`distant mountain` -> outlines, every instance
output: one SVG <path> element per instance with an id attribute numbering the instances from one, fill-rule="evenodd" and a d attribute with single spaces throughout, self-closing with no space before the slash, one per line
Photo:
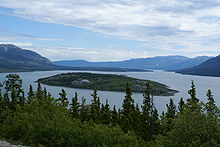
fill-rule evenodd
<path id="1" fill-rule="evenodd" d="M 211 58 L 211 57 L 204 56 L 200 56 L 195 58 L 190 58 L 183 56 L 156 56 L 158 57 L 144 58 L 139 58 L 122 61 L 110 62 L 90 62 L 83 60 L 70 60 L 56 61 L 52 62 L 57 65 L 67 66 L 78 67 L 106 67 L 125 68 L 131 68 L 150 69 L 169 70 L 176 70 L 191 67 L 198 65 Z"/>
<path id="2" fill-rule="evenodd" d="M 11 44 L 0 44 L 0 72 L 4 72 L 21 71 L 32 71 L 51 70 L 84 70 L 88 71 L 92 70 L 97 71 L 115 71 L 119 72 L 134 71 L 144 71 L 146 70 L 134 69 L 121 68 L 101 67 L 72 67 L 56 65 L 54 64 L 48 59 L 35 52 L 21 48 Z"/>
<path id="3" fill-rule="evenodd" d="M 58 67 L 57 66 L 53 64 L 50 60 L 44 57 L 43 57 L 37 53 L 32 51 L 23 49 L 11 44 L 0 44 L 0 71 L 24 71 L 39 70 L 52 69 L 56 67 Z"/>
<path id="4" fill-rule="evenodd" d="M 176 71 L 178 72 L 176 73 L 187 74 L 195 75 L 208 76 L 220 76 L 220 55 L 214 58 L 212 58 L 201 64 L 194 67 L 184 69 Z"/>

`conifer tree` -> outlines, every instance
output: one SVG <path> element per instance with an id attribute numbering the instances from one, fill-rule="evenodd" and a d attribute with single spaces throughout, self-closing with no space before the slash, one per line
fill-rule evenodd
<path id="1" fill-rule="evenodd" d="M 118 124 L 118 113 L 117 112 L 116 107 L 114 104 L 113 110 L 111 112 L 111 123 L 114 127 L 115 126 Z"/>
<path id="2" fill-rule="evenodd" d="M 79 117 L 79 109 L 78 96 L 77 92 L 75 92 L 75 95 L 72 99 L 72 103 L 70 104 L 71 106 L 70 110 L 71 112 L 71 116 L 77 118 Z"/>
<path id="3" fill-rule="evenodd" d="M 206 96 L 207 94 L 207 99 L 208 101 L 205 106 L 208 114 L 210 116 L 214 116 L 215 114 L 218 110 L 217 105 L 216 107 L 215 103 L 211 90 L 210 89 L 208 90 Z"/>
<path id="4" fill-rule="evenodd" d="M 185 101 L 184 103 L 183 98 L 181 98 L 178 104 L 179 104 L 178 107 L 179 112 L 182 112 L 184 107 Z"/>
<path id="5" fill-rule="evenodd" d="M 39 82 L 37 88 L 36 97 L 37 99 L 42 100 L 43 96 L 43 91 L 40 83 Z"/>
<path id="6" fill-rule="evenodd" d="M 92 98 L 91 109 L 90 113 L 91 111 L 91 118 L 95 123 L 99 123 L 100 119 L 100 100 L 98 96 L 97 91 L 95 88 L 93 92 L 91 95 L 93 99 Z"/>
<path id="7" fill-rule="evenodd" d="M 0 115 L 1 113 L 2 112 L 4 108 L 3 105 L 3 101 L 2 90 L 0 88 Z"/>
<path id="8" fill-rule="evenodd" d="M 176 111 L 176 106 L 175 106 L 173 101 L 171 97 L 169 104 L 170 105 L 166 104 L 167 108 L 167 111 L 165 117 L 166 115 L 167 125 L 167 131 L 170 131 L 172 129 L 173 125 L 173 121 L 175 117 Z"/>
<path id="9" fill-rule="evenodd" d="M 192 97 L 190 98 L 193 103 L 195 103 L 199 102 L 199 99 L 197 99 L 196 94 L 196 88 L 193 81 L 191 83 L 191 88 L 188 92 L 188 94 Z"/>
<path id="10" fill-rule="evenodd" d="M 35 93 L 31 84 L 30 83 L 28 95 L 27 99 L 28 103 L 32 101 L 35 97 Z"/>
<path id="11" fill-rule="evenodd" d="M 101 117 L 100 120 L 101 118 L 101 123 L 104 124 L 110 124 L 111 120 L 111 114 L 110 107 L 108 103 L 108 100 L 106 100 L 106 104 L 104 104 L 106 105 L 102 104 L 100 112 Z"/>
<path id="12" fill-rule="evenodd" d="M 68 100 L 67 96 L 66 98 L 67 95 L 64 89 L 63 90 L 62 88 L 61 93 L 59 93 L 60 96 L 58 100 L 59 101 L 61 102 L 61 106 L 67 107 L 69 103 Z"/>
<path id="13" fill-rule="evenodd" d="M 11 102 L 11 106 L 10 106 L 12 110 L 15 110 L 16 106 L 16 105 L 20 103 L 20 104 L 23 103 L 23 98 L 24 100 L 23 94 L 23 90 L 21 89 L 22 87 L 22 81 L 20 77 L 18 76 L 20 75 L 14 74 L 10 74 L 6 76 L 7 80 L 5 80 L 4 85 L 5 85 L 5 89 L 8 94 L 10 94 Z"/>
<path id="14" fill-rule="evenodd" d="M 133 116 L 135 109 L 134 105 L 134 101 L 132 97 L 132 92 L 130 87 L 128 83 L 126 84 L 125 93 L 125 98 L 122 105 L 121 115 L 121 119 L 120 123 L 123 131 L 125 132 L 129 132 L 128 131 L 133 129 L 133 125 L 132 127 L 133 121 Z"/>
<path id="15" fill-rule="evenodd" d="M 191 87 L 191 88 L 188 92 L 188 93 L 190 96 L 189 100 L 188 98 L 187 101 L 187 102 L 185 106 L 187 107 L 185 108 L 187 108 L 191 111 L 193 111 L 199 113 L 200 113 L 201 109 L 200 105 L 198 104 L 199 100 L 196 96 L 196 88 L 193 81 L 192 80 Z"/>
<path id="16" fill-rule="evenodd" d="M 86 100 L 83 96 L 82 99 L 82 101 L 80 107 L 80 116 L 79 116 L 82 122 L 89 120 L 88 119 L 88 114 L 89 116 L 88 112 L 88 108 L 86 106 Z"/>

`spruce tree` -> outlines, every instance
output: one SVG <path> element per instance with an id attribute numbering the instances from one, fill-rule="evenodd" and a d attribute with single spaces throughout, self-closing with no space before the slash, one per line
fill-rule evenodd
<path id="1" fill-rule="evenodd" d="M 142 112 L 141 118 L 142 116 L 142 132 L 141 137 L 145 140 L 151 140 L 152 136 L 150 130 L 150 122 L 152 118 L 153 105 L 152 104 L 153 98 L 152 93 L 152 89 L 149 82 L 148 84 L 147 82 L 146 87 L 146 88 L 143 95 L 143 99 Z"/>
<path id="2" fill-rule="evenodd" d="M 175 106 L 173 101 L 171 97 L 169 104 L 170 105 L 166 104 L 167 108 L 167 111 L 165 115 L 166 116 L 167 124 L 167 131 L 170 131 L 172 129 L 173 125 L 173 121 L 175 117 L 176 111 L 176 106 Z"/>
<path id="3" fill-rule="evenodd" d="M 118 124 L 118 113 L 116 109 L 116 107 L 114 104 L 113 110 L 111 112 L 111 123 L 114 127 L 115 126 Z"/>
<path id="4" fill-rule="evenodd" d="M 22 87 L 22 81 L 20 77 L 18 76 L 20 75 L 14 74 L 10 74 L 6 76 L 7 80 L 6 79 L 4 83 L 6 92 L 10 95 L 11 103 L 10 109 L 15 110 L 17 104 L 22 104 L 24 100 Z"/>
<path id="5" fill-rule="evenodd" d="M 201 109 L 200 105 L 198 104 L 199 100 L 196 96 L 196 88 L 193 81 L 192 80 L 191 87 L 191 88 L 188 92 L 188 94 L 191 96 L 189 97 L 191 98 L 187 99 L 187 103 L 186 103 L 185 107 L 191 111 L 196 111 L 194 112 L 200 113 Z"/>
<path id="6" fill-rule="evenodd" d="M 37 88 L 36 97 L 37 99 L 42 100 L 43 98 L 43 91 L 40 83 L 39 82 Z"/>
<path id="7" fill-rule="evenodd" d="M 68 100 L 67 95 L 64 89 L 62 89 L 60 94 L 59 92 L 60 97 L 59 97 L 58 101 L 60 101 L 61 105 L 62 106 L 67 107 L 69 103 Z"/>
<path id="8" fill-rule="evenodd" d="M 207 99 L 208 101 L 205 106 L 206 108 L 206 110 L 209 116 L 214 116 L 217 111 L 218 113 L 218 109 L 215 103 L 211 90 L 210 89 L 208 90 L 206 96 L 207 94 Z"/>
<path id="9" fill-rule="evenodd" d="M 183 98 L 181 98 L 178 104 L 179 104 L 178 107 L 179 112 L 182 112 L 184 107 L 185 101 L 184 103 Z"/>
<path id="10" fill-rule="evenodd" d="M 135 109 L 134 105 L 134 101 L 132 97 L 132 92 L 130 87 L 128 83 L 126 84 L 125 93 L 125 98 L 122 105 L 121 115 L 121 119 L 120 123 L 123 131 L 125 132 L 129 132 L 128 131 L 133 129 L 133 126 L 132 126 L 134 119 L 133 121 L 133 116 Z"/>
<path id="11" fill-rule="evenodd" d="M 28 95 L 27 99 L 28 103 L 32 101 L 35 97 L 35 93 L 31 84 L 30 83 Z"/>
<path id="12" fill-rule="evenodd" d="M 89 116 L 88 111 L 88 107 L 86 105 L 86 100 L 83 96 L 82 98 L 82 101 L 80 107 L 80 112 L 79 110 L 80 114 L 79 116 L 82 122 L 84 122 L 88 120 L 88 114 Z"/>
<path id="13" fill-rule="evenodd" d="M 72 103 L 70 104 L 71 106 L 70 110 L 71 112 L 71 116 L 77 118 L 79 117 L 79 109 L 78 96 L 77 92 L 75 92 L 75 95 L 72 99 Z"/>
<path id="14" fill-rule="evenodd" d="M 91 112 L 90 110 L 91 114 L 89 115 L 91 115 L 91 119 L 96 123 L 99 123 L 100 119 L 100 100 L 98 96 L 97 91 L 95 88 L 93 92 L 91 95 L 93 99 L 92 98 L 91 108 Z"/>
<path id="15" fill-rule="evenodd" d="M 102 125 L 103 124 L 110 124 L 111 120 L 111 114 L 110 107 L 108 103 L 108 101 L 107 99 L 105 104 L 106 105 L 102 104 L 100 112 L 100 116 L 102 117 L 100 117 Z"/>

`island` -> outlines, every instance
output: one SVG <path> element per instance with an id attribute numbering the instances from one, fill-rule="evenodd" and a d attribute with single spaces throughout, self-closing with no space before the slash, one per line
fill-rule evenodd
<path id="1" fill-rule="evenodd" d="M 48 85 L 53 86 L 59 86 L 75 88 L 89 89 L 93 89 L 107 91 L 124 91 L 125 89 L 126 84 L 129 83 L 133 92 L 144 92 L 147 83 L 149 82 L 152 88 L 153 95 L 160 96 L 172 96 L 179 91 L 169 89 L 169 87 L 164 84 L 159 83 L 154 81 L 139 79 L 130 77 L 123 75 L 111 74 L 107 74 L 87 73 L 78 72 L 76 73 L 64 73 L 44 78 L 38 79 L 37 82 Z"/>

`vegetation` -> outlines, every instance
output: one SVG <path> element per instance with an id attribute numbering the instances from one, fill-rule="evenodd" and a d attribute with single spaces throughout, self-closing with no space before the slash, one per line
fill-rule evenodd
<path id="1" fill-rule="evenodd" d="M 53 76 L 48 77 L 39 79 L 37 82 L 49 85 L 56 86 L 62 86 L 76 88 L 95 89 L 99 90 L 114 91 L 124 91 L 124 88 L 128 82 L 129 82 L 133 92 L 144 92 L 146 83 L 151 83 L 149 84 L 153 87 L 152 92 L 155 95 L 163 95 L 170 96 L 174 95 L 177 91 L 169 89 L 166 85 L 156 82 L 147 80 L 143 80 L 135 78 L 128 77 L 123 75 L 105 74 L 84 73 L 68 73 L 64 74 L 60 74 Z"/>
<path id="2" fill-rule="evenodd" d="M 211 90 L 207 90 L 207 103 L 200 102 L 196 95 L 196 88 L 194 82 L 189 92 L 189 97 L 185 103 L 182 97 L 177 108 L 172 99 L 167 106 L 167 111 L 163 113 L 159 116 L 153 102 L 152 89 L 151 85 L 147 82 L 143 97 L 143 103 L 141 106 L 135 105 L 132 96 L 131 88 L 130 84 L 126 84 L 125 89 L 125 97 L 121 109 L 117 110 L 115 106 L 111 109 L 107 100 L 105 104 L 100 104 L 100 99 L 96 90 L 91 95 L 93 98 L 91 104 L 87 105 L 84 97 L 80 103 L 78 100 L 78 93 L 74 94 L 70 103 L 64 90 L 60 91 L 60 98 L 54 99 L 49 92 L 39 84 L 35 92 L 31 85 L 26 99 L 22 87 L 22 81 L 18 75 L 12 73 L 6 77 L 8 79 L 1 85 L 4 92 L 0 91 L 0 138 L 17 142 L 21 142 L 25 145 L 36 146 L 62 147 L 77 146 L 130 146 L 183 147 L 188 146 L 192 147 L 203 146 L 220 146 L 220 109 L 215 105 L 215 101 L 213 96 Z"/>

